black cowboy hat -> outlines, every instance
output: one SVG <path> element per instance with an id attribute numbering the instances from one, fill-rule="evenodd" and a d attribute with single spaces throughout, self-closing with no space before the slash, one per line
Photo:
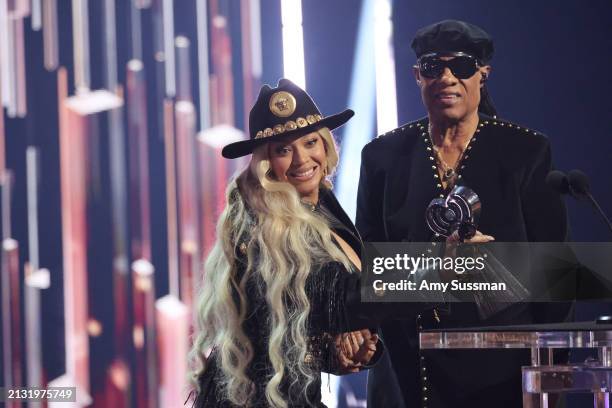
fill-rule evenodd
<path id="1" fill-rule="evenodd" d="M 302 89 L 287 79 L 280 79 L 276 88 L 272 88 L 267 85 L 263 85 L 249 116 L 249 127 L 250 139 L 229 144 L 222 149 L 223 157 L 231 159 L 240 157 L 252 153 L 255 148 L 265 143 L 276 141 L 291 136 L 298 136 L 306 134 L 323 127 L 334 129 L 344 124 L 355 114 L 349 109 L 334 115 L 323 117 L 311 97 Z"/>

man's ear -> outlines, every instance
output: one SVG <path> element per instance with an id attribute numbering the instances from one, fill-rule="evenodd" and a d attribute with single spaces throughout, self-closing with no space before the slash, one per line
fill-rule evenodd
<path id="1" fill-rule="evenodd" d="M 490 75 L 492 68 L 490 65 L 486 65 L 479 68 L 481 75 L 481 82 L 480 80 L 481 88 L 484 84 L 488 79 Z"/>
<path id="2" fill-rule="evenodd" d="M 412 68 L 415 79 L 418 86 L 420 87 L 421 83 L 421 77 L 420 72 L 417 66 L 415 64 Z"/>

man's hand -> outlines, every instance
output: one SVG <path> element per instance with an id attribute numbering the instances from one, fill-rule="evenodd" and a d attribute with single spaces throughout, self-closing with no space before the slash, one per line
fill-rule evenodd
<path id="1" fill-rule="evenodd" d="M 454 233 L 447 237 L 445 249 L 444 254 L 445 257 L 457 257 L 457 246 L 461 244 L 461 240 L 457 231 L 454 232 Z M 483 234 L 483 233 L 477 230 L 474 236 L 467 240 L 463 241 L 464 244 L 487 243 L 495 240 L 493 236 Z M 457 277 L 456 273 L 451 270 L 442 270 L 438 273 L 443 282 L 449 282 Z"/>
<path id="2" fill-rule="evenodd" d="M 447 237 L 446 242 L 445 253 L 445 257 L 452 257 L 456 256 L 457 245 L 461 243 L 458 232 L 456 230 L 454 233 Z M 490 242 L 495 240 L 494 236 L 486 235 L 477 230 L 474 236 L 467 240 L 462 242 L 468 244 L 481 243 L 485 243 Z"/>
<path id="3" fill-rule="evenodd" d="M 468 240 L 462 241 L 465 243 L 484 243 L 496 240 L 493 236 L 486 235 L 477 230 L 474 236 Z M 448 237 L 447 236 L 446 243 L 449 244 L 455 244 L 460 242 L 459 235 L 458 231 L 456 231 Z"/>

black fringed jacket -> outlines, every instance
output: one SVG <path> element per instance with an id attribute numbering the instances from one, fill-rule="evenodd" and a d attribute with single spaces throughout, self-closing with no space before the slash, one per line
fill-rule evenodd
<path id="1" fill-rule="evenodd" d="M 374 327 L 372 322 L 359 319 L 350 312 L 351 308 L 359 303 L 359 272 L 349 273 L 341 263 L 333 262 L 318 267 L 313 271 L 307 281 L 306 292 L 310 302 L 311 310 L 308 321 L 309 349 L 305 361 L 312 366 L 315 372 L 323 372 L 336 373 L 338 368 L 333 342 L 334 335 L 367 327 Z M 250 407 L 268 407 L 265 395 L 265 387 L 274 371 L 268 356 L 268 350 L 270 319 L 270 310 L 266 301 L 264 284 L 256 276 L 247 283 L 248 310 L 243 329 L 250 340 L 254 350 L 254 356 L 247 370 L 247 374 L 256 386 L 255 395 Z M 321 189 L 319 205 L 313 209 L 326 219 L 333 231 L 342 237 L 354 249 L 357 254 L 361 254 L 361 241 L 355 227 L 342 209 L 331 191 Z M 233 407 L 228 401 L 224 400 L 218 387 L 218 378 L 217 353 L 214 349 L 207 362 L 208 367 L 200 380 L 201 391 L 195 402 L 195 407 L 213 407 L 220 408 Z M 291 407 L 313 406 L 322 407 L 320 390 L 321 386 L 320 376 L 316 376 L 315 380 L 307 390 L 308 400 L 303 399 L 304 378 L 297 378 L 294 383 L 287 378 L 281 385 L 281 391 L 287 399 Z M 236 255 L 240 266 L 238 273 L 244 273 L 248 238 L 244 237 L 236 244 Z M 382 353 L 382 345 L 380 342 L 372 362 L 376 361 Z M 287 361 L 295 357 L 286 355 Z"/>

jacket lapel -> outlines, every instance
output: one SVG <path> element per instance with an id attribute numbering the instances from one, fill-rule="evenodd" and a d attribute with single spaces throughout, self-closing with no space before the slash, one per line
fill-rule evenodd
<path id="1" fill-rule="evenodd" d="M 426 149 L 427 145 L 416 128 L 410 130 L 406 134 L 399 153 L 389 167 L 384 190 L 383 207 L 386 237 L 388 241 L 428 241 L 431 235 L 425 224 L 425 211 L 430 201 L 436 197 L 436 183 L 435 174 Z"/>
<path id="2" fill-rule="evenodd" d="M 321 189 L 320 192 L 322 204 L 345 226 L 346 226 L 360 243 L 363 244 L 360 236 L 354 224 L 342 207 L 331 190 L 325 189 Z M 360 256 L 361 253 L 361 248 L 353 248 Z"/>

